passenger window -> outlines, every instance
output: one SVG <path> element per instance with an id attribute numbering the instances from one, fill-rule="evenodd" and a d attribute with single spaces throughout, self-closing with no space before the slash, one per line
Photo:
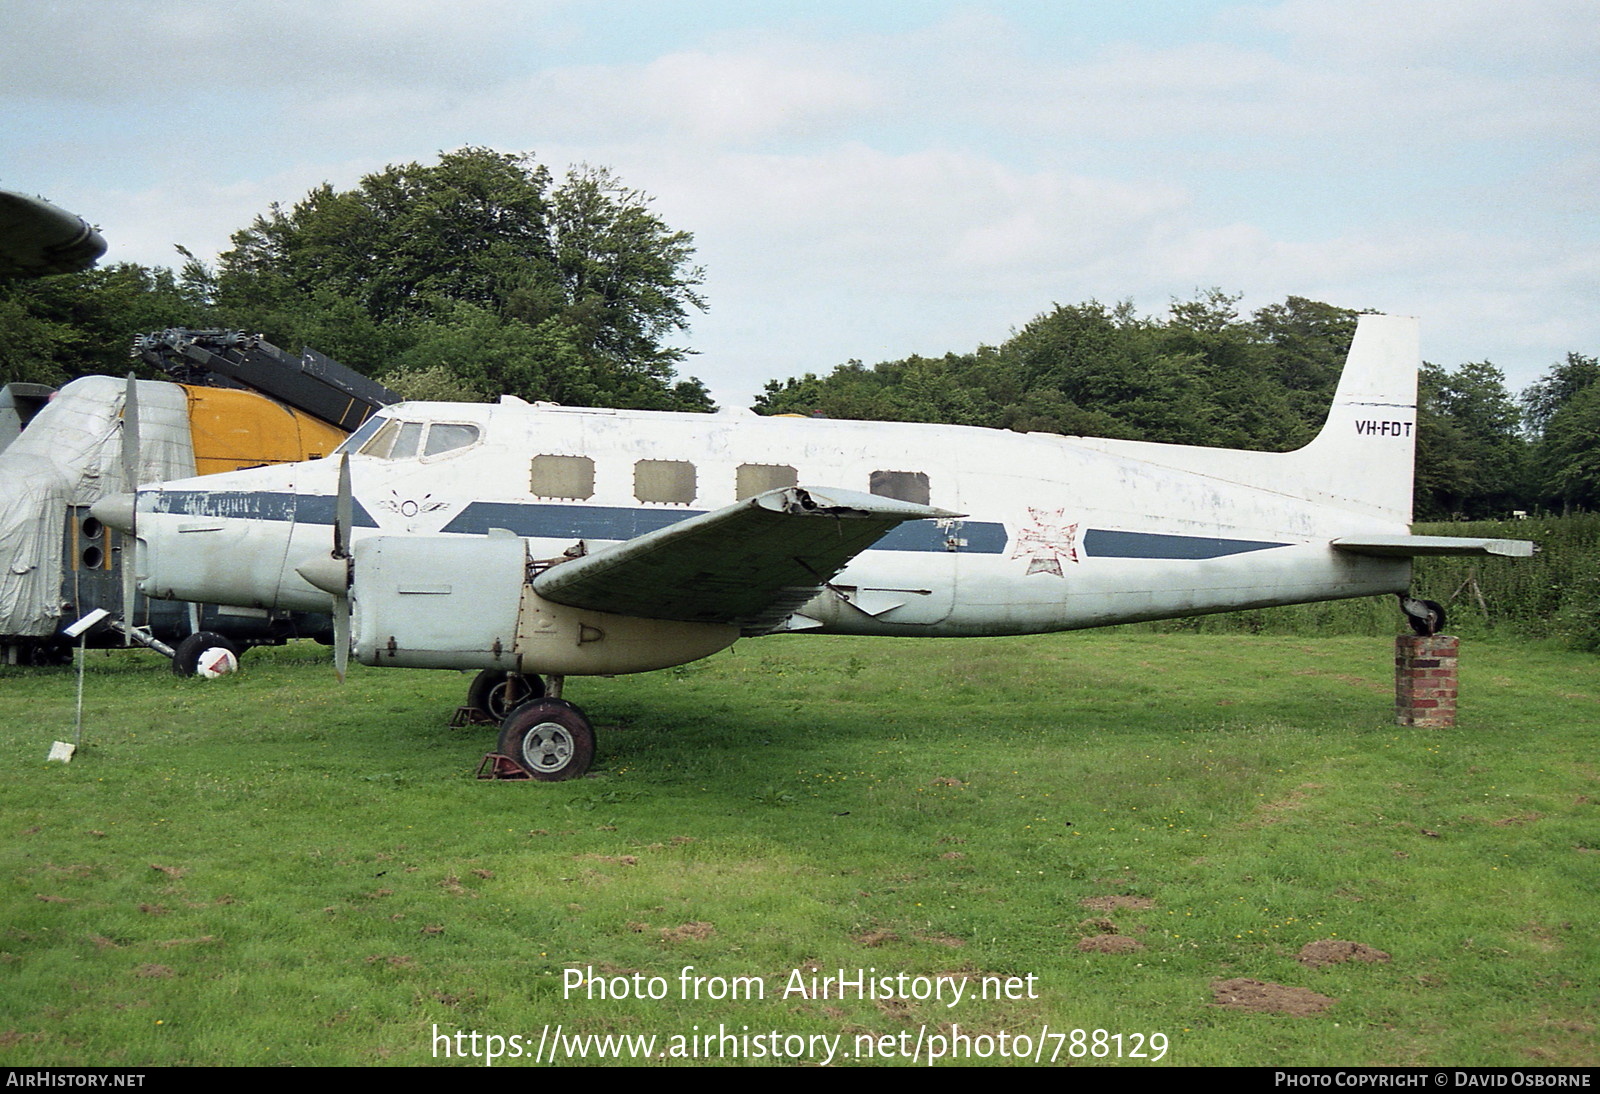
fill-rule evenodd
<path id="1" fill-rule="evenodd" d="M 692 503 L 696 494 L 696 474 L 694 464 L 684 461 L 652 460 L 640 460 L 635 463 L 635 496 L 638 501 L 686 505 Z"/>
<path id="2" fill-rule="evenodd" d="M 736 470 L 736 499 L 740 500 L 772 490 L 799 485 L 795 467 L 783 465 L 740 464 Z"/>
<path id="3" fill-rule="evenodd" d="M 433 423 L 428 431 L 424 455 L 430 456 L 467 447 L 475 443 L 479 435 L 478 427 L 470 424 L 454 423 Z"/>
<path id="4" fill-rule="evenodd" d="M 531 460 L 530 491 L 534 496 L 578 500 L 585 500 L 593 496 L 594 478 L 594 464 L 592 459 L 585 457 L 554 455 L 538 455 Z"/>
<path id="5" fill-rule="evenodd" d="M 870 490 L 872 494 L 924 505 L 930 504 L 930 493 L 929 480 L 926 473 L 918 472 L 880 470 L 872 472 L 870 478 Z"/>

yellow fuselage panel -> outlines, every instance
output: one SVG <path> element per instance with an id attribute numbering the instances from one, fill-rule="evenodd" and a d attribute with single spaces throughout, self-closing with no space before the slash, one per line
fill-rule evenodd
<path id="1" fill-rule="evenodd" d="M 347 434 L 308 415 L 293 410 L 251 391 L 183 385 L 188 397 L 190 424 L 197 474 L 204 475 L 269 464 L 301 461 L 327 456 Z"/>

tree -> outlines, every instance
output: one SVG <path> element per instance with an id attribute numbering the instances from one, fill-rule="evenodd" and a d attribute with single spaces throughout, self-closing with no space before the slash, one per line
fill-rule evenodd
<path id="1" fill-rule="evenodd" d="M 1505 388 L 1503 373 L 1489 362 L 1466 363 L 1451 371 L 1426 363 L 1419 376 L 1418 439 L 1416 509 L 1421 519 L 1478 518 L 1504 515 L 1506 510 L 1525 504 L 1527 455 L 1520 410 Z"/>
<path id="2" fill-rule="evenodd" d="M 1534 445 L 1534 466 L 1543 501 L 1556 507 L 1591 509 L 1600 508 L 1600 362 L 1594 357 L 1570 352 L 1564 361 L 1523 392 L 1522 400 Z"/>
<path id="3" fill-rule="evenodd" d="M 1524 391 L 1521 397 L 1526 423 L 1531 433 L 1536 437 L 1543 434 L 1554 417 L 1568 402 L 1581 392 L 1600 383 L 1600 361 L 1595 357 L 1569 352 L 1564 362 L 1553 367 L 1547 374 Z"/>
<path id="4" fill-rule="evenodd" d="M 225 306 L 246 306 L 307 296 L 322 288 L 356 301 L 371 318 L 384 323 L 427 313 L 445 300 L 499 308 L 523 282 L 553 277 L 553 245 L 549 215 L 549 172 L 526 157 L 469 148 L 442 155 L 437 166 L 393 165 L 363 178 L 355 190 L 340 192 L 325 183 L 287 211 L 278 205 L 233 236 L 233 248 L 219 258 L 218 301 Z"/>
<path id="5" fill-rule="evenodd" d="M 193 324 L 201 314 L 200 302 L 184 289 L 171 270 L 128 264 L 117 264 L 80 273 L 32 279 L 0 279 L 0 362 L 0 384 L 18 381 L 58 385 L 85 374 L 125 374 L 129 368 L 129 345 L 133 334 Z"/>
<path id="6" fill-rule="evenodd" d="M 696 289 L 704 280 L 704 268 L 689 265 L 693 254 L 691 234 L 672 231 L 648 210 L 649 197 L 623 186 L 608 169 L 585 166 L 571 171 L 553 196 L 555 271 L 569 326 L 579 331 L 588 351 L 611 361 L 651 366 L 670 374 L 670 365 L 684 358 L 684 350 L 663 345 L 663 340 L 688 325 L 688 308 L 704 309 L 705 302 Z M 545 314 L 522 317 L 543 320 Z"/>
<path id="7" fill-rule="evenodd" d="M 1292 391 L 1313 393 L 1319 401 L 1318 414 L 1326 414 L 1326 399 L 1334 390 L 1353 339 L 1359 315 L 1357 311 L 1290 295 L 1284 303 L 1265 306 L 1253 313 L 1251 324 L 1256 338 L 1270 348 L 1278 377 L 1285 387 Z"/>
<path id="8" fill-rule="evenodd" d="M 687 327 L 691 309 L 704 309 L 690 233 L 671 230 L 649 209 L 649 199 L 602 168 L 576 168 L 553 190 L 549 171 L 526 156 L 466 148 L 441 155 L 438 165 L 392 165 L 345 192 L 324 184 L 288 210 L 276 206 L 235 237 L 214 272 L 186 267 L 186 277 L 206 289 L 222 323 L 249 327 L 287 344 L 305 341 L 363 372 L 441 367 L 458 371 L 469 388 L 530 398 L 668 409 L 709 409 L 712 403 L 698 380 L 675 382 L 674 367 L 688 352 L 666 341 Z"/>
<path id="9" fill-rule="evenodd" d="M 1198 426 L 1204 417 L 1192 382 L 1194 357 L 1183 349 L 1166 345 L 1159 325 L 1137 318 L 1128 304 L 1109 309 L 1094 299 L 1085 304 L 1055 307 L 1031 321 L 1000 347 L 1000 355 L 1015 366 L 1023 395 L 1017 408 L 1039 425 L 1054 417 L 1047 429 L 1068 434 L 1205 443 Z"/>
<path id="10" fill-rule="evenodd" d="M 1551 416 L 1536 454 L 1546 494 L 1566 508 L 1600 509 L 1600 383 L 1593 383 L 1579 391 Z"/>
<path id="11" fill-rule="evenodd" d="M 1240 296 L 1214 288 L 1199 293 L 1193 301 L 1173 301 L 1170 320 L 1159 330 L 1165 355 L 1184 361 L 1182 370 L 1201 397 L 1192 410 L 1194 443 L 1235 448 L 1288 449 L 1305 443 L 1314 433 L 1291 407 L 1269 348 L 1252 325 L 1240 321 L 1236 307 Z"/>

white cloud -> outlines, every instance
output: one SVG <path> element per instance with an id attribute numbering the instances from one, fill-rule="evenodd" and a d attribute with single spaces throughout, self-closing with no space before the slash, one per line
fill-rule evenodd
<path id="1" fill-rule="evenodd" d="M 1264 9 L 1240 8 L 1231 17 L 1286 34 L 1301 53 L 1335 57 L 1345 63 L 1431 65 L 1444 61 L 1469 68 L 1516 66 L 1542 71 L 1591 69 L 1600 40 L 1600 26 L 1592 0 L 1525 0 L 1511 5 L 1501 0 L 1287 0 Z"/>

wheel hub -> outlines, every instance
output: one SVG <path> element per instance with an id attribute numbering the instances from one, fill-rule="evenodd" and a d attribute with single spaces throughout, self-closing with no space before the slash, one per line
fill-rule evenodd
<path id="1" fill-rule="evenodd" d="M 529 730 L 523 738 L 521 751 L 524 765 L 532 769 L 546 772 L 559 770 L 571 761 L 574 751 L 574 739 L 567 728 L 551 722 L 543 722 Z"/>

